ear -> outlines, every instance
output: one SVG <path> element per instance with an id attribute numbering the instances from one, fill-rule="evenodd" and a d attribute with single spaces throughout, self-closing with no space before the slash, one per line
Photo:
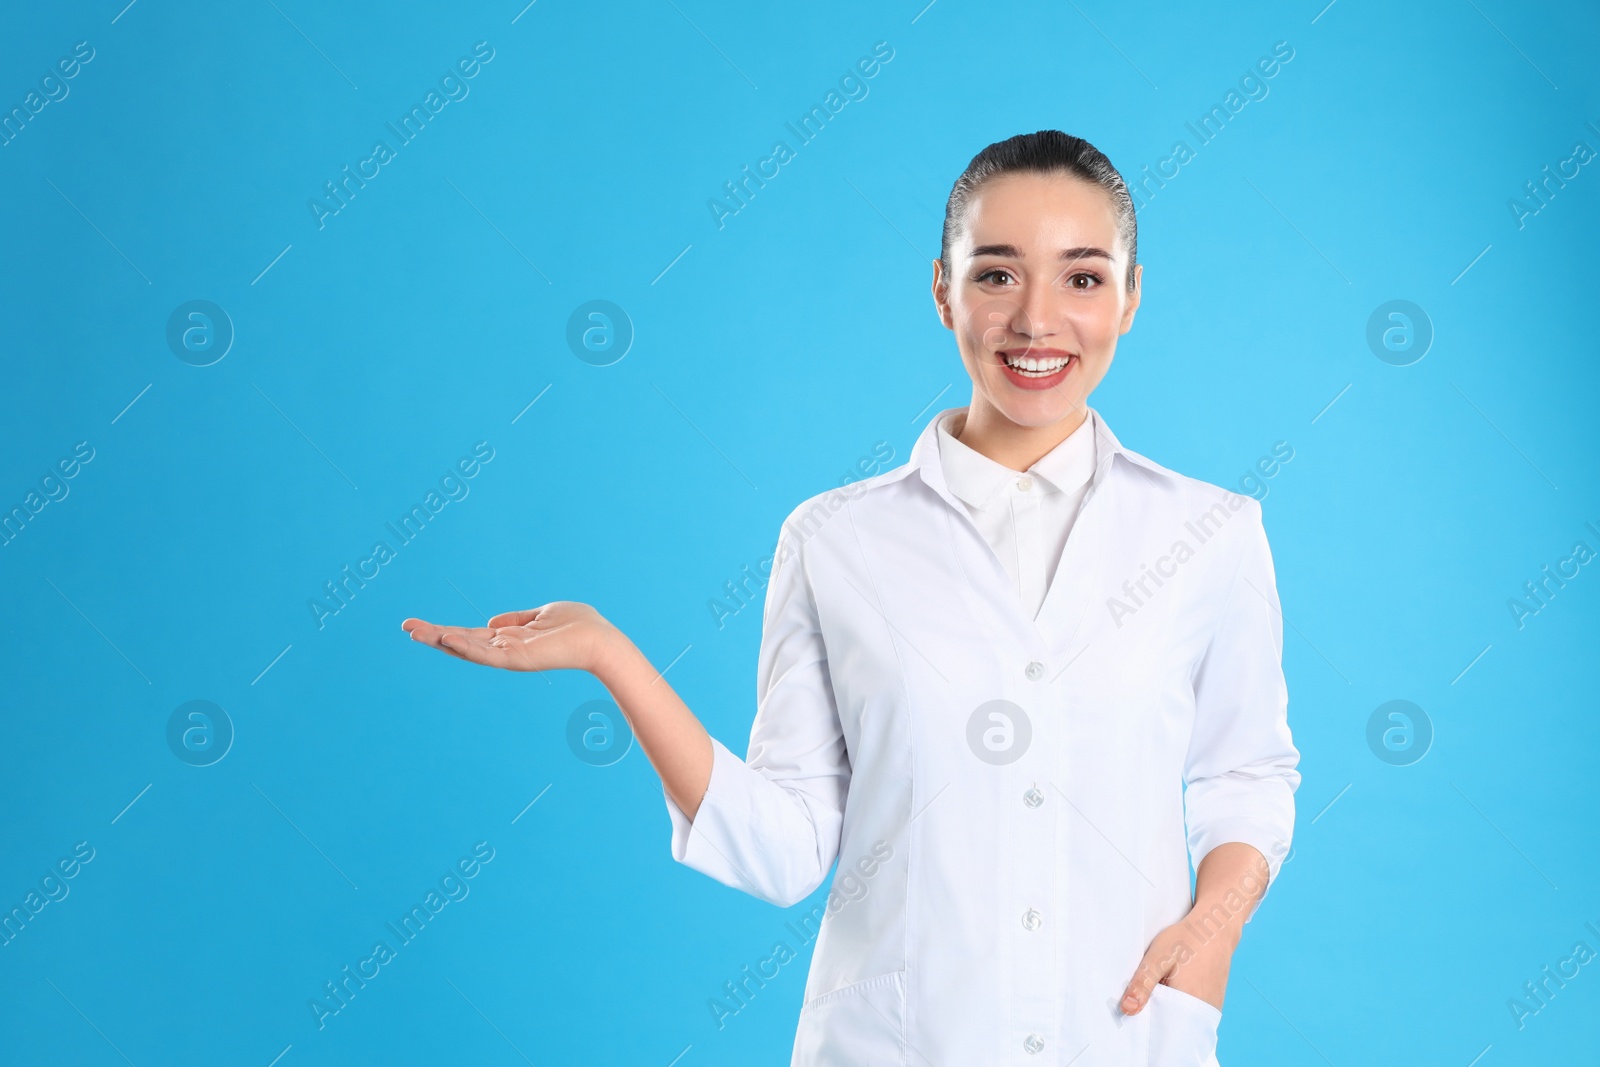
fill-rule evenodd
<path id="1" fill-rule="evenodd" d="M 1131 328 L 1135 315 L 1140 303 L 1142 291 L 1142 264 L 1137 264 L 1134 269 L 1134 287 L 1128 295 L 1128 301 L 1123 313 L 1119 334 L 1126 334 Z"/>
<path id="2" fill-rule="evenodd" d="M 932 284 L 932 293 L 940 321 L 945 328 L 953 331 L 953 320 L 948 299 L 948 279 L 944 276 L 942 260 L 936 258 L 932 262 L 933 269 Z"/>

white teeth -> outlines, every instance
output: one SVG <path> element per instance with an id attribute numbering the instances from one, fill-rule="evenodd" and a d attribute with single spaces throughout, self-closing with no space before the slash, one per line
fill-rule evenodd
<path id="1" fill-rule="evenodd" d="M 1012 356 L 1007 355 L 1003 357 L 1008 365 L 1017 370 L 1041 376 L 1057 372 L 1069 362 L 1071 357 L 1058 357 L 1042 360 L 1029 357 Z"/>

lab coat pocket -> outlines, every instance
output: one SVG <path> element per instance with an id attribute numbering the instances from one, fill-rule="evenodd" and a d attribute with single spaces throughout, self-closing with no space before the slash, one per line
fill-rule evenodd
<path id="1" fill-rule="evenodd" d="M 852 1067 L 863 1064 L 899 1065 L 905 1060 L 905 1019 L 906 1005 L 905 974 L 903 970 L 878 975 L 813 998 L 802 1005 L 791 1067 Z"/>
<path id="2" fill-rule="evenodd" d="M 1221 1014 L 1220 1010 L 1202 999 L 1159 983 L 1153 989 L 1147 1010 L 1151 1011 L 1148 1067 L 1216 1067 L 1215 1051 Z"/>

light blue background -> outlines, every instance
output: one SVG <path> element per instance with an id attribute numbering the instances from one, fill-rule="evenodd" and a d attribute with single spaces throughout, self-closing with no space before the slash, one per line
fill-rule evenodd
<path id="1" fill-rule="evenodd" d="M 101 1 L 12 7 L 0 36 L 0 105 L 9 112 L 79 40 L 96 55 L 0 153 L 4 386 L 0 394 L 0 506 L 9 511 L 80 440 L 96 455 L 0 554 L 5 670 L 0 903 L 9 910 L 81 839 L 96 856 L 0 954 L 0 1059 L 78 1064 L 615 1063 L 787 1063 L 810 947 L 719 1031 L 706 1004 L 826 894 L 786 914 L 673 863 L 660 784 L 638 748 L 609 768 L 582 763 L 564 740 L 569 714 L 604 691 L 590 676 L 490 673 L 410 644 L 398 625 L 408 614 L 461 623 L 559 598 L 592 602 L 634 638 L 717 736 L 743 753 L 753 712 L 759 609 L 715 624 L 708 602 L 772 550 L 781 517 L 887 441 L 900 464 L 931 412 L 968 401 L 966 378 L 927 293 L 945 195 L 970 156 L 993 139 L 1046 127 L 1087 136 L 1132 180 L 1184 138 L 1196 154 L 1140 214 L 1145 303 L 1094 403 L 1125 444 L 1187 474 L 1233 485 L 1280 440 L 1294 449 L 1263 501 L 1284 610 L 1292 727 L 1303 754 L 1296 849 L 1237 953 L 1218 1048 L 1223 1064 L 1574 1063 L 1600 1043 L 1600 964 L 1590 964 L 1519 1030 L 1506 1003 L 1600 927 L 1595 704 L 1600 571 L 1588 566 L 1519 630 L 1506 602 L 1581 539 L 1598 551 L 1595 294 L 1600 164 L 1590 163 L 1520 229 L 1507 202 L 1583 143 L 1600 150 L 1599 17 L 1591 5 L 1461 2 L 1206 5 L 827 3 L 774 8 L 689 1 L 341 5 Z M 480 840 L 496 849 L 471 886 L 320 1032 L 307 1003 Z M 306 605 L 480 440 L 496 450 L 469 488 L 320 630 Z M 495 50 L 468 88 L 320 230 L 308 204 L 480 40 Z M 881 40 L 894 59 L 721 230 L 706 204 Z M 1414 300 L 1433 321 L 1432 350 L 1410 367 L 1381 362 L 1365 343 L 1368 315 L 1389 299 Z M 193 298 L 223 306 L 238 335 L 225 359 L 197 369 L 166 347 L 168 315 Z M 172 709 L 194 698 L 225 707 L 237 738 L 213 767 L 185 766 L 164 739 Z M 567 317 L 591 298 L 622 306 L 637 335 L 621 362 L 595 368 L 567 348 Z M 1388 766 L 1366 744 L 1367 717 L 1391 698 L 1417 702 L 1437 734 L 1419 763 Z M 1210 145 L 1186 130 L 1281 40 L 1295 55 Z"/>

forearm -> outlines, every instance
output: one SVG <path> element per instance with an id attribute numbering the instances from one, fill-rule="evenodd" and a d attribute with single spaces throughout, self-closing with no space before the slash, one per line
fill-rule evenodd
<path id="1" fill-rule="evenodd" d="M 709 783 L 713 762 L 712 740 L 702 724 L 638 648 L 621 631 L 612 627 L 600 644 L 591 673 L 603 684 L 626 718 L 636 738 L 661 780 L 667 794 L 689 819 L 693 820 Z"/>
<path id="2" fill-rule="evenodd" d="M 1266 890 L 1269 871 L 1266 859 L 1256 847 L 1242 842 L 1225 842 L 1207 852 L 1196 874 L 1195 904 L 1185 924 L 1189 937 L 1202 944 L 1219 936 L 1230 946 L 1236 945 L 1242 934 L 1243 925 Z"/>

